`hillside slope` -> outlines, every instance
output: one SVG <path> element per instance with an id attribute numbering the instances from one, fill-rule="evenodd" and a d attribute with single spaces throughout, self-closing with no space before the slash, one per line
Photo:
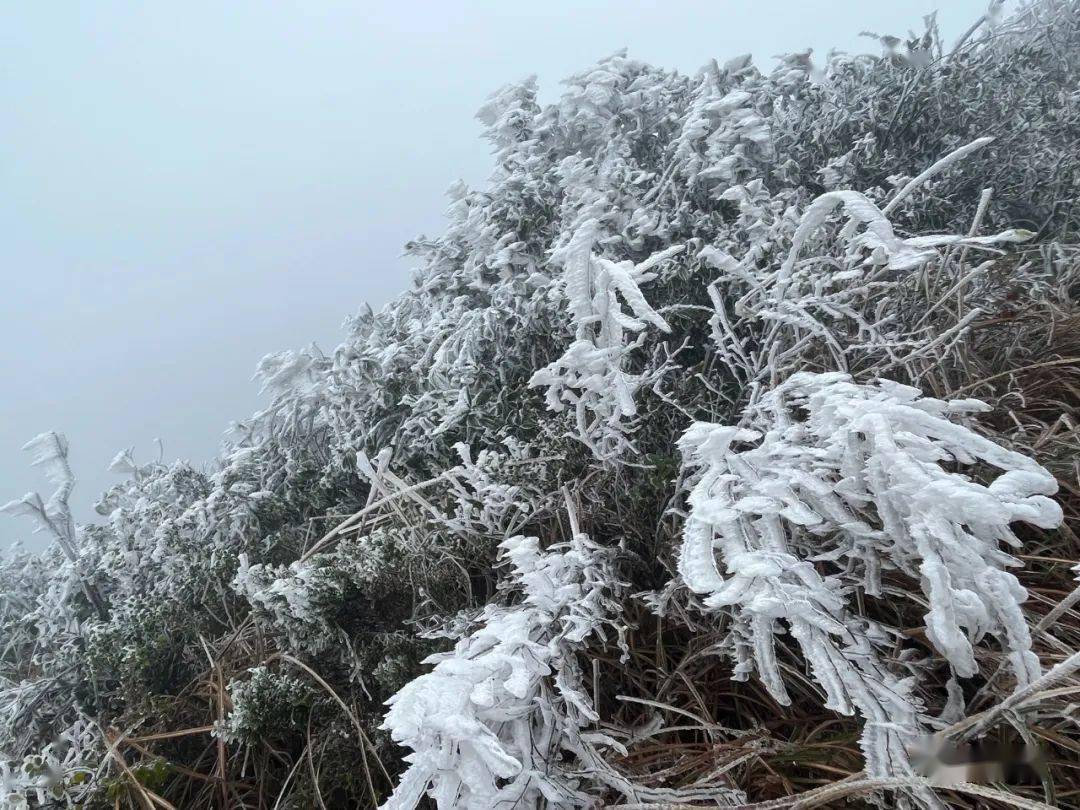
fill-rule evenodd
<path id="1" fill-rule="evenodd" d="M 486 189 L 452 188 L 446 232 L 407 246 L 423 263 L 410 290 L 377 314 L 362 309 L 331 356 L 312 349 L 267 356 L 258 367 L 269 405 L 243 424 L 211 471 L 116 456 L 124 481 L 101 498 L 98 522 L 76 526 L 65 500 L 72 483 L 64 437 L 46 433 L 29 445 L 59 487 L 48 501 L 32 494 L 4 508 L 33 518 L 57 540 L 45 555 L 13 554 L 0 563 L 0 757 L 5 807 L 448 807 L 737 806 L 769 800 L 909 802 L 918 805 L 1080 806 L 1075 691 L 1080 685 L 1078 402 L 1080 394 L 1080 2 L 1037 0 L 1006 20 L 991 10 L 957 47 L 942 46 L 932 19 L 911 39 L 880 38 L 881 56 L 788 56 L 768 71 L 739 56 L 686 77 L 616 54 L 567 81 L 559 102 L 541 107 L 533 81 L 500 89 L 479 112 L 495 163 Z M 930 787 L 914 752 L 922 735 L 1035 747 L 1046 766 L 994 788 Z"/>

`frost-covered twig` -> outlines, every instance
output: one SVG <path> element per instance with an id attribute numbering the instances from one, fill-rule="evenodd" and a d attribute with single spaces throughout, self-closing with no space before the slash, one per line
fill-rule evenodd
<path id="1" fill-rule="evenodd" d="M 69 561 L 87 599 L 100 618 L 105 618 L 106 612 L 105 604 L 95 585 L 88 581 L 80 568 L 76 525 L 70 509 L 69 498 L 75 484 L 75 478 L 68 460 L 68 441 L 62 434 L 51 431 L 36 436 L 24 445 L 23 449 L 34 453 L 33 464 L 43 468 L 49 480 L 56 484 L 56 489 L 48 501 L 44 502 L 36 492 L 27 493 L 22 499 L 9 502 L 0 507 L 0 511 L 12 515 L 24 515 L 32 517 L 42 530 L 47 531 L 56 541 Z"/>
<path id="2" fill-rule="evenodd" d="M 615 262 L 593 253 L 599 227 L 593 219 L 579 227 L 567 247 L 556 256 L 564 265 L 564 282 L 568 308 L 575 327 L 575 340 L 558 360 L 533 374 L 529 385 L 546 387 L 546 401 L 549 408 L 561 412 L 569 402 L 575 409 L 578 437 L 601 458 L 617 457 L 629 447 L 627 422 L 636 415 L 635 392 L 647 380 L 646 376 L 630 374 L 626 369 L 627 357 L 641 342 L 640 337 L 648 325 L 667 333 L 671 327 L 647 302 L 638 286 L 654 278 L 651 268 L 682 251 L 684 246 L 674 246 L 636 265 L 629 261 Z M 627 344 L 625 336 L 627 332 L 638 335 L 638 340 Z M 620 298 L 629 306 L 629 313 L 623 309 Z"/>

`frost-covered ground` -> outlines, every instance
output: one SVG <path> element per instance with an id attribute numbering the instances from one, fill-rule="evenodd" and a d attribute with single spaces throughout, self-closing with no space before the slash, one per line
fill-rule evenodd
<path id="1" fill-rule="evenodd" d="M 768 73 L 739 56 L 685 77 L 616 54 L 567 81 L 559 102 L 541 108 L 532 81 L 503 88 L 479 111 L 496 164 L 486 189 L 454 188 L 446 233 L 408 246 L 424 262 L 411 290 L 377 314 L 360 311 L 332 356 L 313 349 L 267 356 L 258 368 L 270 405 L 241 426 L 212 474 L 118 455 L 113 466 L 128 477 L 100 500 L 98 523 L 76 526 L 68 509 L 67 441 L 47 433 L 28 445 L 58 489 L 8 504 L 56 538 L 46 555 L 12 555 L 0 566 L 0 764 L 4 806 L 259 807 L 410 807 L 787 806 L 877 801 L 887 806 L 1077 806 L 1080 802 L 1078 519 L 1077 405 L 1080 400 L 1080 3 L 1038 0 L 1003 20 L 995 3 L 959 44 L 942 46 L 932 19 L 907 40 L 878 35 L 881 56 L 787 57 Z M 938 745 L 984 738 L 1031 753 L 1037 764 L 993 787 L 927 773 L 915 753 L 931 734 Z"/>

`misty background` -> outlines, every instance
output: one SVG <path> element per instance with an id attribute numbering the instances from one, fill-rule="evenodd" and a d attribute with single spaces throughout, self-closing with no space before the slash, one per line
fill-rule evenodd
<path id="1" fill-rule="evenodd" d="M 877 52 L 877 42 L 858 36 L 863 29 L 902 36 L 935 7 L 947 47 L 984 11 L 986 0 L 669 0 L 663 4 L 616 0 L 537 2 L 334 2 L 330 0 L 141 3 L 98 0 L 93 3 L 22 2 L 0 9 L 0 381 L 0 503 L 48 486 L 19 448 L 34 435 L 53 428 L 68 435 L 78 486 L 71 501 L 79 521 L 90 521 L 96 497 L 117 479 L 105 469 L 116 451 L 133 445 L 139 461 L 156 457 L 159 436 L 166 456 L 203 464 L 213 458 L 228 424 L 261 407 L 251 373 L 264 353 L 316 343 L 329 352 L 339 342 L 341 321 L 366 300 L 376 309 L 409 285 L 410 273 L 400 251 L 407 240 L 441 230 L 446 188 L 456 179 L 482 185 L 491 165 L 474 114 L 491 90 L 537 73 L 544 102 L 557 98 L 560 80 L 620 48 L 656 65 L 692 73 L 708 61 L 750 52 L 765 71 L 775 55 L 812 47 L 820 58 L 832 47 L 851 52 Z M 38 547 L 29 522 L 0 516 L 0 550 L 17 538 Z"/>

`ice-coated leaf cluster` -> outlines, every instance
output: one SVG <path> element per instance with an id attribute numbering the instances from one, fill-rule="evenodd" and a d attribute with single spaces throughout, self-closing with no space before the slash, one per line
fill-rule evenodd
<path id="1" fill-rule="evenodd" d="M 584 807 L 591 799 L 579 790 L 579 779 L 560 765 L 563 751 L 580 755 L 586 730 L 598 717 L 584 688 L 575 653 L 591 635 L 605 636 L 605 625 L 616 626 L 620 612 L 619 599 L 621 588 L 608 550 L 597 546 L 580 533 L 565 544 L 542 552 L 536 538 L 516 536 L 499 545 L 511 569 L 507 586 L 521 591 L 520 600 L 508 607 L 489 605 L 476 620 L 479 626 L 450 650 L 425 659 L 435 668 L 411 682 L 391 698 L 384 725 L 396 741 L 410 748 L 408 767 L 384 808 L 410 810 L 429 792 L 439 808 L 490 808 L 498 805 Z"/>
<path id="2" fill-rule="evenodd" d="M 1061 508 L 1048 497 L 1058 490 L 1054 477 L 1027 457 L 1001 447 L 949 417 L 987 408 L 976 400 L 944 401 L 921 396 L 918 389 L 884 380 L 859 386 L 845 373 L 811 374 L 795 374 L 763 397 L 738 427 L 696 422 L 679 443 L 697 478 L 687 499 L 690 508 L 679 558 L 679 574 L 710 610 L 735 609 L 730 639 L 737 678 L 756 672 L 778 703 L 791 704 L 777 662 L 776 635 L 784 625 L 805 656 L 830 708 L 849 715 L 856 708 L 866 721 L 863 743 L 869 772 L 880 775 L 904 771 L 905 747 L 920 732 L 909 686 L 888 671 L 875 648 L 890 648 L 894 640 L 887 630 L 857 617 L 849 603 L 856 586 L 869 596 L 883 598 L 882 571 L 899 571 L 920 584 L 929 608 L 925 616 L 927 637 L 960 677 L 978 673 L 971 643 L 990 633 L 1002 642 L 1020 685 L 1041 675 L 1022 608 L 1027 593 L 1006 567 L 1020 564 L 1001 549 L 1002 543 L 1020 546 L 1009 525 L 1020 521 L 1054 529 L 1062 520 Z M 972 465 L 981 462 L 1002 472 L 986 486 L 942 465 Z M 815 562 L 837 563 L 836 574 L 821 576 Z"/>

